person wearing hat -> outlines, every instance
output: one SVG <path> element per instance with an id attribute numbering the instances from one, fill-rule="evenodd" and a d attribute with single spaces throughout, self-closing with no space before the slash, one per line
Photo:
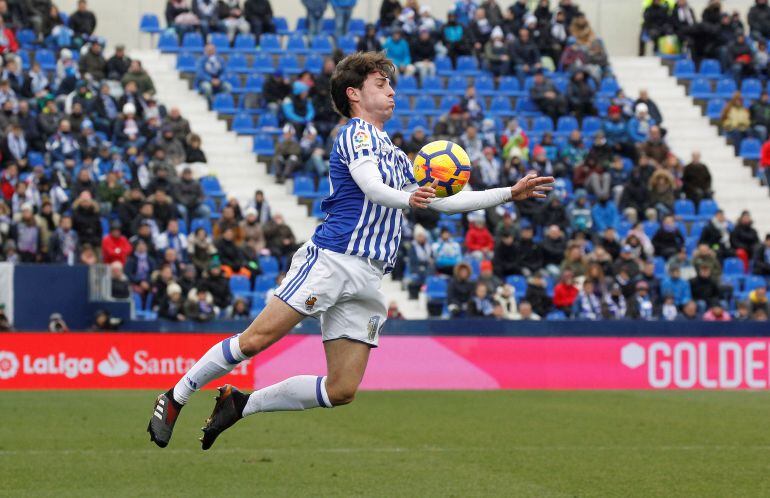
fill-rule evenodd
<path id="1" fill-rule="evenodd" d="M 124 266 L 133 249 L 129 241 L 121 232 L 121 224 L 119 220 L 114 220 L 110 223 L 109 232 L 102 240 L 102 260 L 104 264 L 110 264 L 115 261 L 120 262 Z"/>
<path id="2" fill-rule="evenodd" d="M 297 80 L 292 85 L 292 90 L 291 95 L 284 98 L 281 107 L 285 119 L 295 127 L 298 134 L 302 133 L 307 125 L 312 122 L 315 116 L 315 110 L 311 99 L 309 99 L 310 86 L 301 81 Z"/>
<path id="3" fill-rule="evenodd" d="M 482 260 L 479 266 L 479 274 L 476 282 L 487 286 L 488 295 L 492 297 L 503 283 L 499 277 L 495 275 L 494 271 L 493 262 L 490 260 Z"/>
<path id="4" fill-rule="evenodd" d="M 182 142 L 176 138 L 173 128 L 165 125 L 161 130 L 160 137 L 156 138 L 155 145 L 156 147 L 163 150 L 165 159 L 173 166 L 175 167 L 184 162 L 186 158 L 185 148 Z"/>
<path id="5" fill-rule="evenodd" d="M 638 143 L 647 141 L 651 134 L 651 130 L 656 124 L 654 120 L 650 117 L 647 105 L 643 103 L 638 103 L 634 109 L 634 114 L 628 122 L 629 133 L 633 142 Z"/>
<path id="6" fill-rule="evenodd" d="M 470 55 L 470 47 L 466 36 L 465 29 L 466 24 L 459 21 L 455 11 L 449 11 L 447 14 L 447 22 L 441 27 L 441 36 L 443 45 L 447 48 L 448 55 L 452 61 L 453 68 L 455 67 L 459 56 Z M 459 0 L 464 3 L 466 0 Z"/>
<path id="7" fill-rule="evenodd" d="M 510 69 L 509 64 L 510 60 L 510 56 L 508 52 L 508 48 L 505 43 L 503 31 L 499 25 L 495 25 L 490 34 L 490 38 L 485 44 L 483 48 L 483 65 L 492 73 L 495 78 L 508 74 Z"/>
<path id="8" fill-rule="evenodd" d="M 177 283 L 173 282 L 167 286 L 165 295 L 159 296 L 160 301 L 158 311 L 158 315 L 160 318 L 172 321 L 183 321 L 187 319 L 184 307 L 185 302 L 182 295 L 181 287 Z"/>
<path id="9" fill-rule="evenodd" d="M 649 284 L 644 280 L 639 280 L 635 286 L 635 293 L 627 303 L 627 310 L 626 317 L 632 319 L 653 320 L 656 316 L 656 311 L 649 294 Z"/>

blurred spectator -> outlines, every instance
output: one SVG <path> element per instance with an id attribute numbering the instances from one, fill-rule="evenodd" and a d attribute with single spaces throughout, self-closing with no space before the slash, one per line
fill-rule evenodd
<path id="1" fill-rule="evenodd" d="M 504 35 L 502 29 L 497 25 L 492 29 L 490 39 L 485 43 L 483 56 L 485 67 L 491 72 L 493 76 L 498 77 L 509 73 L 509 65 L 510 57 L 504 39 Z M 494 0 L 489 1 L 495 5 Z"/>
<path id="2" fill-rule="evenodd" d="M 578 70 L 572 74 L 567 90 L 567 98 L 569 111 L 581 120 L 586 116 L 591 116 L 597 114 L 593 102 L 595 92 L 589 81 L 589 79 L 584 71 Z"/>
<path id="3" fill-rule="evenodd" d="M 519 319 L 518 309 L 514 292 L 514 289 L 511 285 L 505 284 L 498 287 L 494 295 L 494 299 L 495 305 L 500 307 L 500 309 L 496 315 L 496 318 L 512 319 Z"/>
<path id="4" fill-rule="evenodd" d="M 230 309 L 226 311 L 226 318 L 234 320 L 245 320 L 249 318 L 249 307 L 246 298 L 242 297 L 237 297 L 234 301 Z"/>
<path id="5" fill-rule="evenodd" d="M 129 281 L 123 270 L 123 264 L 119 261 L 113 261 L 110 265 L 111 295 L 112 299 L 129 299 L 131 290 Z"/>
<path id="6" fill-rule="evenodd" d="M 484 260 L 479 264 L 479 275 L 477 281 L 477 283 L 486 285 L 487 289 L 487 295 L 492 297 L 500 286 L 504 283 L 494 274 L 492 261 Z"/>
<path id="7" fill-rule="evenodd" d="M 334 12 L 335 20 L 335 29 L 334 36 L 338 39 L 347 33 L 349 24 L 352 14 L 352 12 L 356 4 L 356 0 L 331 0 L 331 4 Z"/>
<path id="8" fill-rule="evenodd" d="M 639 56 L 644 56 L 646 51 L 645 48 L 644 35 L 653 42 L 654 51 L 657 49 L 659 38 L 665 36 L 670 28 L 669 21 L 669 7 L 666 1 L 662 0 L 652 0 L 649 5 L 644 11 L 643 15 L 642 34 L 640 37 L 639 50 Z"/>
<path id="9" fill-rule="evenodd" d="M 366 25 L 364 36 L 359 38 L 357 46 L 357 51 L 367 52 L 371 51 L 380 52 L 383 48 L 377 35 L 377 27 L 372 23 Z M 386 8 L 387 4 L 393 3 L 398 4 L 398 2 L 389 2 L 388 0 L 384 0 L 381 8 Z M 386 26 L 393 24 L 392 23 L 384 24 Z M 400 10 L 400 5 L 398 7 Z"/>
<path id="10" fill-rule="evenodd" d="M 674 304 L 678 307 L 682 306 L 687 302 L 693 299 L 691 292 L 691 288 L 689 283 L 681 277 L 681 271 L 678 265 L 672 265 L 669 271 L 669 275 L 665 278 L 663 280 L 661 284 L 661 292 L 665 298 L 665 296 L 670 296 L 674 298 Z"/>
<path id="11" fill-rule="evenodd" d="M 731 315 L 718 303 L 713 303 L 709 309 L 704 313 L 702 319 L 705 321 L 731 321 Z"/>
<path id="12" fill-rule="evenodd" d="M 755 250 L 753 258 L 753 272 L 754 274 L 763 276 L 767 278 L 770 277 L 770 233 L 765 235 L 764 244 L 760 246 Z"/>
<path id="13" fill-rule="evenodd" d="M 71 215 L 65 214 L 60 219 L 59 226 L 50 237 L 49 242 L 48 255 L 52 263 L 63 263 L 71 266 L 75 264 L 79 261 L 79 240 L 77 232 L 72 227 L 72 219 Z"/>
<path id="14" fill-rule="evenodd" d="M 208 269 L 213 256 L 216 254 L 216 248 L 204 228 L 198 228 L 188 242 L 188 251 L 190 254 L 190 259 L 193 264 L 199 273 L 202 273 Z"/>
<path id="15" fill-rule="evenodd" d="M 722 111 L 720 122 L 720 126 L 726 133 L 728 138 L 733 145 L 737 152 L 743 139 L 750 135 L 751 127 L 751 123 L 749 110 L 744 106 L 744 102 L 740 92 L 735 92 L 732 97 L 726 104 Z"/>
<path id="16" fill-rule="evenodd" d="M 199 288 L 191 291 L 184 305 L 184 313 L 186 317 L 198 322 L 207 322 L 213 320 L 216 316 L 218 311 L 213 304 L 213 297 L 203 289 Z M 181 294 L 181 286 L 180 288 L 180 296 Z"/>
<path id="17" fill-rule="evenodd" d="M 655 317 L 655 312 L 653 303 L 649 295 L 649 287 L 646 281 L 642 280 L 636 283 L 636 290 L 633 296 L 628 302 L 627 317 L 632 319 L 653 320 Z"/>
<path id="18" fill-rule="evenodd" d="M 305 6 L 307 13 L 306 17 L 307 19 L 307 29 L 308 35 L 312 36 L 319 35 L 321 28 L 321 23 L 323 16 L 328 4 L 327 0 L 302 0 L 302 4 Z"/>
<path id="19" fill-rule="evenodd" d="M 209 266 L 200 283 L 200 288 L 204 289 L 212 295 L 214 305 L 221 309 L 226 309 L 230 304 L 232 299 L 232 295 L 230 290 L 228 277 L 224 275 L 219 259 L 214 256 Z"/>
<path id="20" fill-rule="evenodd" d="M 760 242 L 757 232 L 753 227 L 753 221 L 748 211 L 743 211 L 740 216 L 735 226 L 730 233 L 730 245 L 736 252 L 741 251 L 743 256 L 737 255 L 747 261 L 748 255 L 752 255 Z"/>
<path id="21" fill-rule="evenodd" d="M 436 76 L 436 69 L 434 61 L 436 54 L 434 44 L 432 40 L 430 31 L 426 28 L 420 28 L 418 36 L 410 43 L 410 56 L 416 69 L 421 81 L 428 77 Z"/>
<path id="22" fill-rule="evenodd" d="M 155 259 L 149 254 L 147 244 L 144 240 L 139 239 L 136 244 L 132 253 L 128 258 L 125 268 L 125 273 L 133 285 L 133 291 L 145 296 L 150 290 L 150 281 L 151 275 L 156 267 Z"/>
<path id="23" fill-rule="evenodd" d="M 155 89 L 153 81 L 147 72 L 143 68 L 141 61 L 137 60 L 132 60 L 129 65 L 129 70 L 122 76 L 121 83 L 125 89 L 130 89 L 134 85 L 135 90 L 139 95 L 153 94 L 155 93 Z M 212 64 L 209 68 L 203 68 L 212 71 L 209 76 L 216 72 L 216 64 Z"/>
<path id="24" fill-rule="evenodd" d="M 460 262 L 454 268 L 454 273 L 453 277 L 449 282 L 447 290 L 447 299 L 448 309 L 452 317 L 463 317 L 467 310 L 468 304 L 474 291 L 474 282 L 470 279 L 472 271 L 470 266 L 464 262 Z"/>
<path id="25" fill-rule="evenodd" d="M 158 316 L 161 318 L 172 321 L 183 321 L 187 319 L 184 308 L 185 303 L 181 291 L 181 287 L 177 284 L 173 282 L 167 286 L 165 295 L 161 296 L 158 308 Z"/>
<path id="26" fill-rule="evenodd" d="M 556 122 L 559 117 L 567 113 L 567 103 L 563 96 L 560 94 L 550 79 L 546 79 L 541 69 L 535 72 L 533 83 L 530 89 L 530 97 L 542 112 Z M 512 58 L 519 64 L 524 64 L 516 60 L 516 54 Z M 521 31 L 528 33 L 525 29 Z"/>
<path id="27" fill-rule="evenodd" d="M 537 321 L 541 320 L 541 316 L 533 310 L 533 308 L 530 302 L 526 300 L 522 300 L 518 306 L 518 320 L 526 320 Z"/>
<path id="28" fill-rule="evenodd" d="M 468 305 L 468 315 L 471 317 L 491 317 L 493 313 L 494 303 L 489 293 L 487 285 L 482 282 L 478 282 L 475 287 L 474 293 Z"/>
<path id="29" fill-rule="evenodd" d="M 417 299 L 421 287 L 424 283 L 427 276 L 431 274 L 434 268 L 433 250 L 427 238 L 427 232 L 419 225 L 415 227 L 413 240 L 410 246 L 408 256 L 408 262 L 411 279 L 408 283 L 408 287 L 410 299 Z"/>
<path id="30" fill-rule="evenodd" d="M 520 224 L 520 237 L 514 248 L 517 255 L 517 262 L 520 267 L 521 271 L 524 275 L 530 275 L 543 267 L 543 254 L 541 246 L 534 241 L 534 229 L 531 224 L 524 219 Z M 532 304 L 536 306 L 536 311 L 540 311 L 534 303 Z"/>
<path id="31" fill-rule="evenodd" d="M 379 24 L 382 28 L 386 28 L 392 25 L 395 21 L 402 8 L 401 3 L 397 0 L 383 0 L 381 4 L 379 16 Z M 362 51 L 359 47 L 358 51 Z M 368 25 L 367 30 L 368 32 Z"/>
<path id="32" fill-rule="evenodd" d="M 398 303 L 395 301 L 390 301 L 387 312 L 387 319 L 405 319 L 398 307 Z"/>
<path id="33" fill-rule="evenodd" d="M 685 166 L 682 178 L 682 190 L 686 197 L 697 204 L 703 199 L 710 199 L 712 195 L 711 185 L 712 179 L 707 166 L 701 162 L 700 152 L 694 151 L 692 154 L 691 162 Z"/>
<path id="34" fill-rule="evenodd" d="M 547 284 L 547 273 L 543 272 L 536 272 L 528 280 L 528 284 L 524 299 L 531 304 L 533 310 L 540 316 L 545 316 L 552 309 L 552 300 L 549 296 L 546 288 Z"/>
<path id="35" fill-rule="evenodd" d="M 456 265 L 462 260 L 462 251 L 459 243 L 451 238 L 451 233 L 448 229 L 443 228 L 440 233 L 440 239 L 432 244 L 432 251 L 437 272 L 450 276 L 454 274 Z"/>
<path id="36" fill-rule="evenodd" d="M 757 287 L 749 292 L 749 301 L 753 312 L 759 309 L 763 310 L 767 313 L 770 312 L 770 303 L 768 302 L 767 289 L 767 285 L 762 285 Z"/>
<path id="37" fill-rule="evenodd" d="M 578 289 L 574 283 L 574 274 L 569 270 L 565 270 L 561 275 L 559 283 L 555 284 L 553 301 L 554 307 L 570 315 L 574 303 L 579 293 Z"/>
<path id="38" fill-rule="evenodd" d="M 195 75 L 194 86 L 199 89 L 204 96 L 210 99 L 214 94 L 225 92 L 229 92 L 232 90 L 231 85 L 227 82 L 223 82 L 222 79 L 226 66 L 225 60 L 217 54 L 216 48 L 213 44 L 209 43 L 204 47 L 204 54 L 199 60 L 197 66 Z"/>
<path id="39" fill-rule="evenodd" d="M 403 36 L 402 28 L 394 28 L 391 33 L 391 36 L 387 38 L 383 46 L 384 51 L 394 64 L 398 72 L 403 75 L 413 75 L 415 68 L 413 66 L 408 42 Z"/>
<path id="40" fill-rule="evenodd" d="M 479 259 L 485 259 L 493 257 L 495 246 L 494 238 L 487 228 L 483 215 L 473 215 L 466 234 L 465 241 L 465 246 L 470 256 Z"/>
<path id="41" fill-rule="evenodd" d="M 656 255 L 662 256 L 663 258 L 667 259 L 677 253 L 683 247 L 685 242 L 684 237 L 677 227 L 674 217 L 671 214 L 664 217 L 660 227 L 655 234 L 652 240 L 655 250 Z"/>
<path id="42" fill-rule="evenodd" d="M 121 223 L 117 220 L 110 222 L 110 231 L 102 240 L 101 244 L 102 252 L 102 260 L 106 265 L 116 261 L 125 265 L 132 251 L 132 247 L 128 240 L 121 232 Z"/>

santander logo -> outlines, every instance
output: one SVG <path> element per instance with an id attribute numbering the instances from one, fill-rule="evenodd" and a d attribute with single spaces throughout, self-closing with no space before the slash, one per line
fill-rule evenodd
<path id="1" fill-rule="evenodd" d="M 98 372 L 107 377 L 117 377 L 122 376 L 128 373 L 130 366 L 125 360 L 124 361 L 115 347 L 112 347 L 106 359 L 98 363 L 97 368 Z"/>

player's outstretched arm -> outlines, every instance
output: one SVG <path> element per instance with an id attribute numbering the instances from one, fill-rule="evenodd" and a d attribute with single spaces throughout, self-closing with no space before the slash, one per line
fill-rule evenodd
<path id="1" fill-rule="evenodd" d="M 359 161 L 350 168 L 351 176 L 362 191 L 371 202 L 390 208 L 401 209 L 411 208 L 416 209 L 423 209 L 428 208 L 430 203 L 435 197 L 435 184 L 422 186 L 410 192 L 396 189 L 387 185 L 383 182 L 377 166 L 373 160 L 368 159 Z"/>
<path id="2" fill-rule="evenodd" d="M 535 173 L 530 173 L 518 181 L 514 186 L 477 191 L 462 191 L 450 197 L 437 199 L 433 199 L 430 203 L 430 208 L 441 212 L 452 213 L 458 213 L 478 210 L 496 206 L 511 201 L 520 201 L 529 198 L 545 198 L 548 192 L 552 190 L 553 177 L 540 177 Z"/>

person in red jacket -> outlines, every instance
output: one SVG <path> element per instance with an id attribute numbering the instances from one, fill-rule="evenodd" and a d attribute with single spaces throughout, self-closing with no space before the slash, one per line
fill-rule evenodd
<path id="1" fill-rule="evenodd" d="M 0 17 L 0 54 L 4 54 L 12 52 L 16 52 L 20 49 L 16 38 L 13 31 L 11 29 L 7 28 L 1 16 Z"/>
<path id="2" fill-rule="evenodd" d="M 770 186 L 770 139 L 765 141 L 761 148 L 759 164 L 759 167 L 764 176 L 766 185 Z"/>
<path id="3" fill-rule="evenodd" d="M 469 254 L 480 259 L 492 259 L 494 251 L 494 238 L 487 228 L 483 217 L 478 218 L 474 218 L 470 225 L 466 234 L 465 241 L 466 249 Z"/>
<path id="4" fill-rule="evenodd" d="M 102 239 L 102 258 L 104 264 L 110 264 L 115 261 L 119 261 L 121 264 L 125 265 L 128 258 L 132 251 L 132 246 L 128 240 L 121 232 L 121 223 L 117 220 L 113 220 L 110 226 L 110 233 Z"/>
<path id="5" fill-rule="evenodd" d="M 574 302 L 579 293 L 578 289 L 574 284 L 574 276 L 573 272 L 569 270 L 565 270 L 562 274 L 559 282 L 554 288 L 553 302 L 555 307 L 569 314 L 572 308 Z"/>

